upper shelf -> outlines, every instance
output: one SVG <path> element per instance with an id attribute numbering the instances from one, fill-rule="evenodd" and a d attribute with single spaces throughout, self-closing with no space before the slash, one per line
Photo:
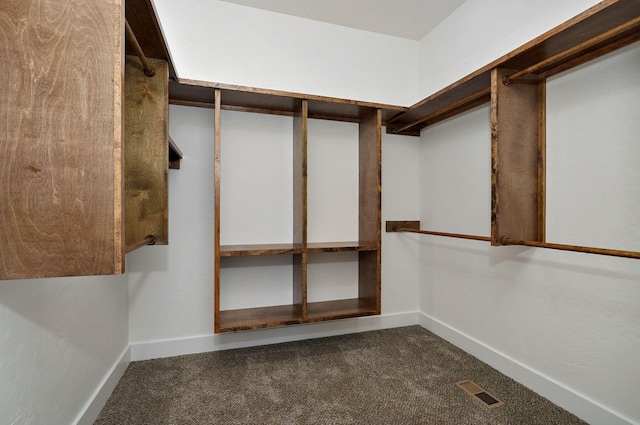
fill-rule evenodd
<path id="1" fill-rule="evenodd" d="M 306 99 L 308 103 L 309 118 L 325 119 L 342 121 L 357 122 L 372 109 L 381 109 L 384 122 L 403 112 L 408 111 L 406 107 L 305 94 L 232 85 L 217 83 L 180 79 L 178 83 L 172 81 L 169 86 L 170 103 L 190 106 L 209 107 L 214 107 L 214 93 L 217 88 L 221 90 L 222 109 L 283 115 L 293 115 L 299 100 Z"/>
<path id="2" fill-rule="evenodd" d="M 640 0 L 610 0 L 604 1 L 526 44 L 410 107 L 408 111 L 398 115 L 387 122 L 387 132 L 395 134 L 418 135 L 421 129 L 486 102 L 491 98 L 491 70 L 497 67 L 519 70 L 526 70 L 542 79 L 588 61 L 629 44 L 640 39 Z"/>
<path id="3" fill-rule="evenodd" d="M 125 16 L 142 49 L 147 57 L 167 60 L 169 67 L 169 80 L 176 80 L 177 76 L 165 40 L 152 0 L 126 0 L 125 5 Z M 135 55 L 136 53 L 130 44 L 126 42 L 126 54 L 131 55 Z"/>
<path id="4" fill-rule="evenodd" d="M 174 104 L 208 107 L 213 107 L 215 89 L 221 90 L 222 109 L 285 115 L 293 115 L 299 100 L 308 99 L 309 118 L 315 118 L 357 122 L 372 108 L 381 108 L 383 125 L 387 126 L 387 133 L 418 136 L 421 129 L 489 101 L 491 94 L 491 70 L 497 67 L 508 68 L 545 78 L 603 55 L 640 39 L 640 0 L 605 0 L 575 17 L 408 108 L 400 106 L 272 90 L 177 78 L 158 22 L 150 0 L 126 0 L 126 16 L 148 57 L 163 58 L 169 61 L 170 69 L 169 100 Z"/>

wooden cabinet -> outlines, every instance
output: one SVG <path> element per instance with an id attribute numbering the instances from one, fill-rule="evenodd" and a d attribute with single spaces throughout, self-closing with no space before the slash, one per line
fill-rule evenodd
<path id="1" fill-rule="evenodd" d="M 91 3 L 90 7 L 84 2 L 63 2 L 55 0 L 26 0 L 0 3 L 0 31 L 3 35 L 0 52 L 3 71 L 0 75 L 0 269 L 0 279 L 10 279 L 89 275 L 119 274 L 124 272 L 125 228 L 134 228 L 138 220 L 125 224 L 124 188 L 125 102 L 123 91 L 128 84 L 125 75 L 124 0 L 102 0 Z M 146 9 L 144 14 L 127 16 L 137 28 L 153 26 L 154 18 L 149 0 L 130 0 L 128 7 Z M 167 101 L 167 73 L 156 78 L 164 79 L 165 105 Z M 155 142 L 167 144 L 165 134 Z M 154 43 L 161 39 L 156 30 Z"/>

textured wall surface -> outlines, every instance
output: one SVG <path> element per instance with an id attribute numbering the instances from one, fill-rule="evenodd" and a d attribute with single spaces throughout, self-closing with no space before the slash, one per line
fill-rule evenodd
<path id="1" fill-rule="evenodd" d="M 0 422 L 13 425 L 32 424 L 69 424 L 73 423 L 107 374 L 128 347 L 127 328 L 127 276 L 118 277 L 64 278 L 11 281 L 0 281 Z"/>
<path id="2" fill-rule="evenodd" d="M 155 0 L 156 5 L 172 53 L 179 76 L 185 78 L 329 96 L 408 106 L 418 100 L 418 41 L 378 34 L 223 2 L 206 0 L 192 0 L 177 2 L 169 0 Z"/>

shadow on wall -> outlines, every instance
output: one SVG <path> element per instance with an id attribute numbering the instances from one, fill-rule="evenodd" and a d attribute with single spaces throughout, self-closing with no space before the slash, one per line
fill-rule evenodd
<path id="1" fill-rule="evenodd" d="M 126 329 L 126 316 L 122 314 L 127 310 L 127 277 L 123 276 L 68 277 L 56 278 L 0 281 L 0 314 L 2 326 L 2 345 L 18 347 L 32 351 L 38 346 L 47 350 L 47 355 L 55 355 L 54 350 L 60 350 L 69 345 L 79 348 L 93 357 L 100 358 L 105 350 L 105 338 L 114 338 L 113 344 L 120 344 L 120 333 L 113 330 L 119 326 L 116 321 L 124 321 L 121 328 Z M 55 346 L 48 346 L 48 335 L 38 333 L 31 324 L 55 336 L 50 339 Z"/>

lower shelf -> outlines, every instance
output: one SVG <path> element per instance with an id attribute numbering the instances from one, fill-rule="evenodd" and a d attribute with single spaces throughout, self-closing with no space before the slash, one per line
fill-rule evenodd
<path id="1" fill-rule="evenodd" d="M 348 299 L 329 301 L 308 303 L 307 308 L 307 317 L 305 322 L 314 322 L 364 316 L 371 315 L 375 315 L 381 313 L 377 309 L 364 299 L 353 298 L 355 299 Z"/>
<path id="2" fill-rule="evenodd" d="M 232 332 L 289 325 L 357 317 L 381 314 L 378 310 L 364 299 L 349 299 L 308 303 L 306 319 L 302 317 L 301 306 L 287 305 L 220 311 L 219 321 L 216 325 L 216 332 Z"/>
<path id="3" fill-rule="evenodd" d="M 231 310 L 224 310 L 220 311 L 219 320 L 219 324 L 216 324 L 216 332 L 229 332 L 256 329 L 294 324 L 298 324 L 302 322 L 301 312 L 299 306 L 289 305 L 276 306 Z"/>

